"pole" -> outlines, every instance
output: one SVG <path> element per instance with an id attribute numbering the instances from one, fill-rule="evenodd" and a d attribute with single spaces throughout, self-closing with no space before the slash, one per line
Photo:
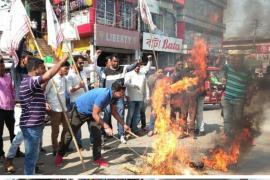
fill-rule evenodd
<path id="1" fill-rule="evenodd" d="M 253 43 L 255 53 L 257 56 L 256 45 L 256 41 L 257 29 L 259 24 L 258 19 L 255 19 L 255 25 L 254 30 Z"/>
<path id="2" fill-rule="evenodd" d="M 152 50 L 154 58 L 156 65 L 158 71 L 159 68 L 158 63 L 156 55 L 154 48 L 153 46 Z M 152 32 L 149 22 L 148 25 L 150 32 L 149 30 L 151 37 L 151 42 L 152 44 L 153 36 Z M 142 7 L 140 7 L 141 5 L 139 2 L 138 5 L 138 23 L 140 18 L 139 17 L 140 8 Z M 140 25 L 141 24 L 138 24 L 138 28 L 140 31 L 141 29 L 142 28 L 139 29 Z"/>
<path id="3" fill-rule="evenodd" d="M 83 80 L 79 71 L 75 63 L 73 56 L 71 52 L 71 48 L 70 50 L 68 42 L 64 40 L 64 43 L 67 48 L 70 59 L 71 58 L 73 65 L 73 66 L 81 81 L 82 82 L 83 82 L 85 86 L 84 88 L 85 93 L 86 91 L 86 85 Z M 69 0 L 66 0 L 65 2 L 66 6 L 65 5 L 65 10 L 66 20 L 65 18 L 66 24 L 69 20 Z M 61 27 L 60 25 L 60 30 L 63 35 L 63 32 Z"/>
<path id="4" fill-rule="evenodd" d="M 56 88 L 54 80 L 52 78 L 52 84 L 57 96 L 58 100 L 63 111 L 64 116 L 70 132 L 72 137 L 72 139 L 74 142 L 76 149 L 79 154 L 80 159 L 82 163 L 83 169 L 86 170 L 86 169 L 82 155 L 80 150 L 79 149 L 78 144 L 76 140 L 75 136 L 73 132 L 66 112 L 65 112 L 63 104 L 60 98 L 58 90 Z M 28 17 L 28 24 L 27 22 L 29 29 L 30 33 L 34 41 L 35 46 L 36 46 L 41 58 L 43 58 L 43 56 L 40 50 L 40 48 L 37 42 L 36 41 L 35 37 L 30 26 L 29 22 L 30 22 Z M 48 70 L 48 68 L 45 63 L 46 70 L 47 68 Z"/>

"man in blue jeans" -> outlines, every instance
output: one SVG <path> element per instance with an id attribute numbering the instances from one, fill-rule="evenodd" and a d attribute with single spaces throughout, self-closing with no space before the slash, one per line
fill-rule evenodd
<path id="1" fill-rule="evenodd" d="M 141 72 L 140 69 L 140 65 L 138 65 L 134 70 L 126 74 L 125 79 L 125 85 L 127 86 L 128 102 L 128 113 L 127 117 L 126 122 L 131 128 L 134 133 L 138 135 L 142 135 L 141 131 L 139 131 L 138 126 L 138 125 L 140 121 L 140 110 L 144 100 L 144 97 L 148 102 L 150 98 L 149 93 L 149 89 L 146 82 L 146 77 L 145 72 Z M 145 96 L 146 93 L 146 97 L 143 96 Z"/>
<path id="2" fill-rule="evenodd" d="M 45 116 L 46 109 L 45 100 L 44 90 L 47 82 L 57 73 L 63 64 L 67 61 L 68 57 L 64 55 L 64 58 L 54 65 L 51 69 L 46 72 L 43 60 L 35 58 L 30 58 L 27 65 L 28 75 L 25 76 L 21 83 L 20 88 L 19 98 L 21 103 L 22 113 L 20 119 L 20 127 L 22 131 L 24 139 L 25 149 L 24 172 L 25 175 L 35 175 L 35 168 L 39 155 L 40 147 L 40 143 L 43 132 Z"/>

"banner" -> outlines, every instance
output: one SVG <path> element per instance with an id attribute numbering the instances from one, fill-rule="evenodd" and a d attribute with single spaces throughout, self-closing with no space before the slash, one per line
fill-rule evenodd
<path id="1" fill-rule="evenodd" d="M 61 27 L 65 40 L 71 41 L 76 40 L 80 40 L 79 34 L 76 26 L 73 25 L 69 22 L 64 22 L 66 23 L 62 23 L 61 26 Z"/>
<path id="2" fill-rule="evenodd" d="M 61 31 L 61 27 L 60 26 L 57 18 L 54 12 L 49 0 L 46 0 L 46 6 L 47 22 L 48 40 L 48 45 L 50 45 L 55 49 L 57 49 L 58 45 L 63 41 L 63 35 Z"/>
<path id="3" fill-rule="evenodd" d="M 139 4 L 140 10 L 142 21 L 146 24 L 150 26 L 151 31 L 153 31 L 157 28 L 155 24 L 153 23 L 151 14 L 147 4 L 146 0 L 139 0 Z"/>

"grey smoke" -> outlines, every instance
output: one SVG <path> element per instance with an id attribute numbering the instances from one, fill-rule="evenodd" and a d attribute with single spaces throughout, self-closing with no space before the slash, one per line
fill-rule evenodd
<path id="1" fill-rule="evenodd" d="M 258 20 L 257 34 L 256 39 L 270 39 L 270 23 L 269 18 L 270 0 L 228 0 L 228 4 L 227 8 L 224 12 L 224 22 L 226 25 L 226 30 L 224 36 L 224 40 L 252 40 L 254 35 L 255 25 L 255 20 Z"/>

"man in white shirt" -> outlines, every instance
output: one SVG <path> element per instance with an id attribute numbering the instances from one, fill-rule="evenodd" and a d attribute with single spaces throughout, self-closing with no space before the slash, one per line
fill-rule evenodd
<path id="1" fill-rule="evenodd" d="M 46 89 L 45 93 L 47 102 L 46 104 L 48 111 L 49 109 L 49 114 L 51 121 L 51 125 L 52 129 L 51 136 L 53 152 L 54 157 L 55 156 L 57 151 L 58 151 L 59 145 L 58 141 L 59 127 L 61 123 L 63 125 L 63 129 L 61 135 L 61 142 L 63 142 L 65 133 L 68 129 L 64 114 L 67 110 L 66 103 L 66 99 L 65 94 L 68 88 L 68 82 L 65 76 L 68 74 L 70 65 L 67 61 L 60 69 L 57 74 L 53 77 L 53 80 L 55 84 L 55 86 L 58 91 L 60 97 L 61 103 L 62 101 L 64 110 L 62 108 L 56 94 L 56 90 L 54 89 L 52 80 L 49 81 L 46 87 Z"/>
<path id="2" fill-rule="evenodd" d="M 69 83 L 69 87 L 68 91 L 67 91 L 70 98 L 69 111 L 71 111 L 75 102 L 76 99 L 83 94 L 88 91 L 87 80 L 87 76 L 84 70 L 83 70 L 86 59 L 81 55 L 77 55 L 73 56 L 75 63 L 76 64 L 73 64 L 73 68 L 69 71 L 67 78 Z M 76 138 L 79 148 L 82 149 L 81 132 L 81 130 L 79 130 L 76 136 Z M 79 75 L 76 71 L 74 66 L 78 69 L 79 73 Z"/>
<path id="3" fill-rule="evenodd" d="M 79 72 L 79 74 L 75 71 L 75 67 L 69 71 L 68 77 L 67 78 L 70 84 L 70 86 L 68 90 L 69 96 L 70 94 L 70 99 L 71 103 L 74 103 L 76 99 L 77 98 L 81 95 L 88 91 L 87 82 L 87 78 L 86 74 L 83 70 L 84 63 L 85 59 L 84 57 L 80 55 L 73 56 L 75 63 L 73 66 L 77 66 L 77 68 Z M 82 79 L 83 81 L 80 80 Z"/>
<path id="4" fill-rule="evenodd" d="M 140 121 L 140 110 L 143 103 L 144 99 L 148 100 L 150 99 L 149 94 L 149 88 L 147 87 L 145 71 L 140 71 L 140 65 L 138 65 L 134 70 L 126 74 L 125 79 L 125 86 L 127 87 L 128 101 L 128 113 L 126 121 L 126 124 L 130 126 L 132 131 L 133 132 L 139 135 L 141 135 L 140 131 L 139 131 L 138 127 L 137 127 Z"/>

